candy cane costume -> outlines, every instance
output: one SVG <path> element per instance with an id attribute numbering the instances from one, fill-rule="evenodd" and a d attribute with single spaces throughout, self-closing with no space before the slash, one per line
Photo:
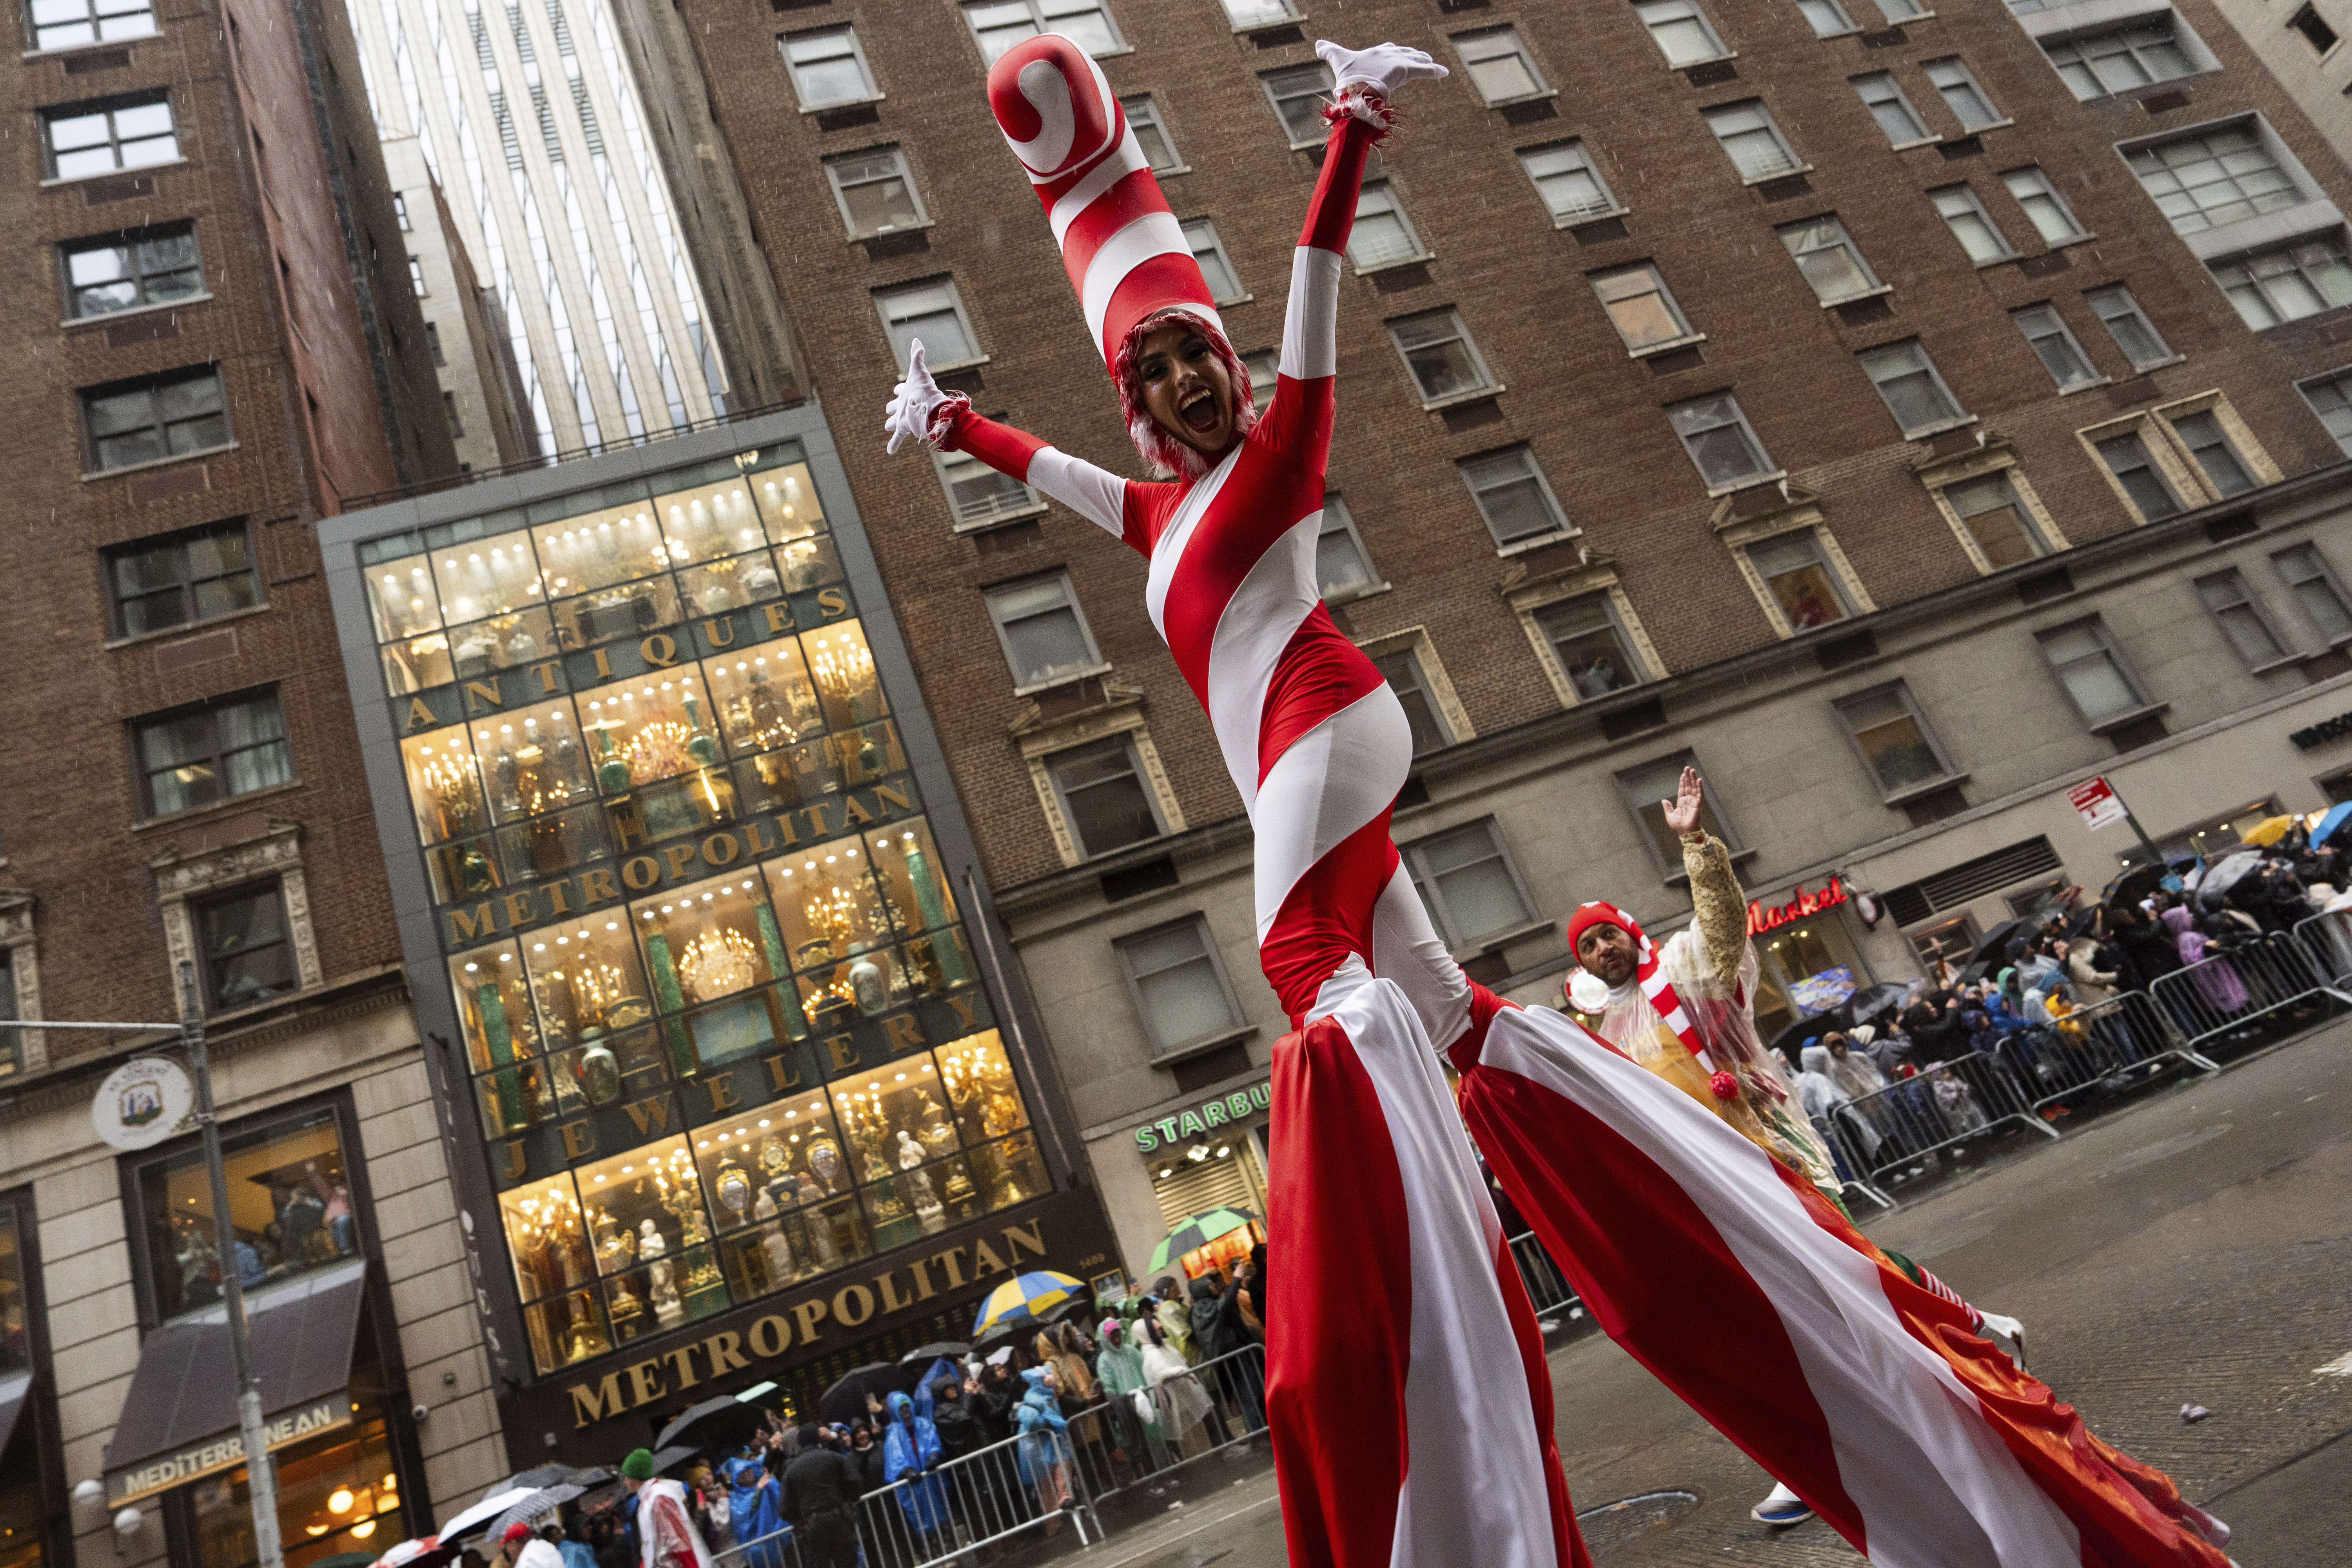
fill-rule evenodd
<path id="1" fill-rule="evenodd" d="M 1276 390 L 1262 417 L 1181 233 L 1101 72 L 1076 43 L 1050 33 L 1015 45 L 989 72 L 991 108 L 1039 196 L 1140 449 L 1175 479 L 1130 482 L 976 415 L 930 380 L 917 344 L 887 418 L 890 450 L 909 438 L 971 454 L 1078 512 L 1146 555 L 1151 617 L 1205 711 L 1254 827 L 1260 961 L 1296 1027 L 1275 1047 L 1266 1394 L 1293 1563 L 1534 1568 L 1586 1563 L 1554 1451 L 1549 1374 L 1528 1304 L 1465 1135 L 1461 1117 L 1606 1325 L 1683 1395 L 1880 1562 L 1969 1568 L 2223 1563 L 2174 1524 L 2182 1505 L 2160 1475 L 2127 1467 L 1958 1321 L 1957 1310 L 1902 1278 L 1826 1203 L 1708 1111 L 1553 1013 L 1518 1010 L 1466 982 L 1435 934 L 1388 837 L 1389 805 L 1406 780 L 1412 737 L 1398 699 L 1319 604 L 1313 564 L 1332 422 L 1338 279 L 1368 151 L 1390 126 L 1387 100 L 1409 80 L 1445 74 L 1417 49 L 1317 47 L 1336 75 L 1328 146 L 1295 258 Z M 1135 378 L 1143 336 L 1174 321 L 1196 328 L 1234 379 L 1234 442 L 1207 459 L 1155 426 Z M 1447 1095 L 1437 1048 L 1465 1068 L 1460 1115 Z"/>

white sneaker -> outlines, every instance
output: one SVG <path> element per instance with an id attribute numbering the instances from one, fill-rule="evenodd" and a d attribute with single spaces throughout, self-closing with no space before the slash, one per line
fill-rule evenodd
<path id="1" fill-rule="evenodd" d="M 1750 1510 L 1751 1519 L 1776 1528 L 1785 1528 L 1801 1523 L 1814 1517 L 1814 1510 L 1792 1491 L 1777 1482 L 1771 1492 Z"/>

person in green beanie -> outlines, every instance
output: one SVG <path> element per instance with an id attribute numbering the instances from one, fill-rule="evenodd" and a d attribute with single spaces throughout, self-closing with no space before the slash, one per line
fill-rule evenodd
<path id="1" fill-rule="evenodd" d="M 679 1481 L 656 1477 L 651 1452 L 638 1447 L 622 1461 L 621 1473 L 625 1489 L 636 1501 L 635 1529 L 639 1542 L 641 1568 L 714 1568 L 711 1555 L 693 1526 L 683 1485 Z"/>

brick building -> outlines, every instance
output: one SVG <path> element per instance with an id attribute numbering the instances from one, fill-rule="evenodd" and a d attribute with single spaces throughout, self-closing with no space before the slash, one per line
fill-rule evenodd
<path id="1" fill-rule="evenodd" d="M 1365 194 L 1339 313 L 1340 410 L 1321 552 L 1326 597 L 1403 694 L 1425 753 L 1395 828 L 1440 927 L 1475 974 L 1528 999 L 1559 996 L 1562 910 L 1604 894 L 1669 927 L 1686 906 L 1654 804 L 1685 755 L 1708 771 L 1745 879 L 1774 906 L 1825 881 L 1881 889 L 1886 920 L 1837 909 L 1767 948 L 1767 1028 L 1799 1016 L 1828 971 L 1892 980 L 2068 879 L 2100 885 L 2117 847 L 2078 831 L 2062 787 L 2106 765 L 2158 836 L 2215 834 L 2252 806 L 2308 807 L 2336 790 L 2286 737 L 2342 703 L 2351 550 L 2339 525 L 2347 265 L 2339 159 L 2205 0 L 2009 10 L 1990 0 L 1649 0 L 1599 11 L 1403 0 L 1296 12 L 1283 0 L 829 0 L 782 7 L 685 0 L 683 79 L 702 77 L 821 395 L 849 427 L 879 415 L 910 335 L 978 406 L 1118 470 L 1139 472 L 1047 230 L 988 115 L 981 86 L 992 50 L 1050 26 L 1094 49 L 1202 258 L 1238 349 L 1271 366 L 1294 238 L 1318 161 L 1316 34 L 1423 45 L 1454 74 L 1414 88 Z M 1143 614 L 1141 565 L 1118 543 L 968 463 L 883 458 L 877 439 L 843 451 L 1003 910 L 1027 968 L 1132 1266 L 1170 1215 L 1251 1196 L 1268 1047 L 1285 1026 L 1254 963 L 1246 829 L 1208 728 Z"/>
<path id="2" fill-rule="evenodd" d="M 457 468 L 348 21 L 340 4 L 46 3 L 21 7 L 23 58 L 10 71 L 5 340 L 16 610 L 5 634 L 13 784 L 0 831 L 0 1016 L 66 1022 L 176 1018 L 184 963 L 210 1018 L 237 1246 L 222 1259 L 195 1133 L 148 1120 L 148 1147 L 119 1156 L 94 1135 L 92 1102 L 130 1061 L 171 1049 L 170 1031 L 0 1030 L 0 1509 L 15 1560 L 250 1561 L 243 1475 L 217 1443 L 236 1426 L 226 1382 L 175 1392 L 190 1365 L 219 1366 L 224 1268 L 247 1283 L 260 1365 L 279 1379 L 297 1326 L 325 1334 L 320 1386 L 264 1385 L 292 1441 L 278 1453 L 289 1562 L 428 1531 L 435 1504 L 504 1474 L 481 1352 L 312 531 L 350 496 L 450 478 Z M 142 1526 L 111 1542 L 110 1517 L 130 1507 Z M 131 1073 L 133 1121 L 156 1100 Z M 68 1500 L 82 1482 L 100 1482 L 102 1504 Z"/>

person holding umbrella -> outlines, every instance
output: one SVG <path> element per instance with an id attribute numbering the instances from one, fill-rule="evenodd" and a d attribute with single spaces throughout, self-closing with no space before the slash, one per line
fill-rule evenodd
<path id="1" fill-rule="evenodd" d="M 500 1552 L 502 1561 L 511 1568 L 564 1568 L 562 1557 L 555 1546 L 539 1538 L 531 1524 L 523 1521 L 516 1521 L 508 1526 L 501 1540 Z"/>

